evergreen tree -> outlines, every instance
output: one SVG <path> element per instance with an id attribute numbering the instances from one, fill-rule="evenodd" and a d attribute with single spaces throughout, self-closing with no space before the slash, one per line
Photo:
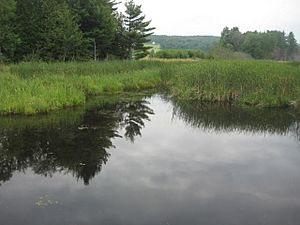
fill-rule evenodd
<path id="1" fill-rule="evenodd" d="M 16 0 L 16 29 L 19 36 L 21 42 L 17 49 L 17 55 L 18 59 L 22 59 L 26 58 L 31 59 L 36 58 L 34 59 L 39 59 L 42 39 L 43 21 L 43 16 L 44 16 L 42 8 L 42 0 Z"/>
<path id="2" fill-rule="evenodd" d="M 114 40 L 111 46 L 111 51 L 110 51 L 113 55 L 119 59 L 126 59 L 127 57 L 127 41 L 125 36 L 125 32 L 126 30 L 124 22 L 125 18 L 123 14 L 122 13 L 118 13 L 117 15 L 116 13 L 117 23 L 116 31 L 115 35 Z"/>
<path id="3" fill-rule="evenodd" d="M 45 21 L 46 26 L 43 34 L 45 42 L 43 43 L 43 47 L 42 51 L 45 56 L 45 59 L 51 60 L 52 59 L 66 61 L 66 60 L 79 59 L 83 57 L 86 53 L 85 46 L 86 48 L 86 43 L 83 37 L 83 34 L 80 29 L 75 17 L 70 10 L 68 5 L 64 2 L 54 2 L 54 4 L 49 12 Z M 43 1 L 46 2 L 48 1 L 46 0 Z M 54 1 L 52 0 L 47 0 L 49 1 Z"/>
<path id="4" fill-rule="evenodd" d="M 149 42 L 148 37 L 154 33 L 150 32 L 156 28 L 149 28 L 151 21 L 145 21 L 145 15 L 142 14 L 141 5 L 137 5 L 131 0 L 125 3 L 126 10 L 124 20 L 125 29 L 124 34 L 126 42 L 125 44 L 126 48 L 126 53 L 125 58 L 130 59 L 139 59 L 144 57 L 148 55 L 148 51 L 150 48 L 145 46 L 145 43 Z"/>
<path id="5" fill-rule="evenodd" d="M 278 31 L 256 32 L 247 32 L 242 34 L 237 27 L 230 29 L 227 27 L 225 27 L 222 32 L 220 42 L 221 46 L 228 49 L 235 51 L 241 51 L 250 54 L 253 58 L 260 59 L 288 60 L 293 58 L 297 52 L 297 43 L 293 33 L 291 32 L 287 37 L 284 32 Z"/>
<path id="6" fill-rule="evenodd" d="M 126 16 L 117 13 L 115 0 L 0 0 L 1 7 L 0 10 L 0 58 L 4 56 L 9 59 L 20 60 L 67 60 L 88 58 L 101 59 L 107 58 L 109 54 L 115 55 L 119 58 L 131 58 L 138 59 L 146 56 L 148 48 L 144 46 L 148 41 L 147 37 L 152 34 L 151 31 L 155 28 L 148 28 L 151 21 L 145 21 L 145 16 L 142 15 L 141 6 L 137 5 L 132 1 L 126 2 Z"/>
<path id="7" fill-rule="evenodd" d="M 116 16 L 116 10 L 114 1 L 106 0 L 68 0 L 68 4 L 70 5 L 72 9 L 79 17 L 80 28 L 84 34 L 84 37 L 89 40 L 89 47 L 90 55 L 93 55 L 95 59 L 102 59 L 106 57 L 110 52 L 111 46 L 113 42 L 115 36 L 115 32 L 117 24 L 115 14 Z"/>
<path id="8" fill-rule="evenodd" d="M 0 0 L 0 62 L 7 61 L 12 61 L 14 58 L 15 51 L 19 41 L 18 35 L 16 34 L 14 25 L 15 21 L 15 1 L 13 0 Z"/>
<path id="9" fill-rule="evenodd" d="M 298 45 L 293 32 L 290 32 L 287 38 L 287 55 L 288 59 L 289 59 L 293 60 L 296 53 L 297 53 L 298 49 Z"/>

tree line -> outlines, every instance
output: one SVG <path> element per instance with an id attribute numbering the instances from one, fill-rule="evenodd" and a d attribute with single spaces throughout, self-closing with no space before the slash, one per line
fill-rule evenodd
<path id="1" fill-rule="evenodd" d="M 117 7 L 118 3 L 113 0 L 0 0 L 0 62 L 13 62 L 25 60 L 65 61 L 76 60 L 104 59 L 110 57 L 121 59 L 138 59 L 144 57 L 148 54 L 148 48 L 143 44 L 149 41 L 148 38 L 154 29 L 150 25 L 151 21 L 146 21 L 140 5 L 136 5 L 132 0 L 125 2 L 125 13 L 118 12 Z"/>
<path id="2" fill-rule="evenodd" d="M 298 45 L 293 32 L 291 32 L 287 35 L 282 31 L 276 31 L 256 32 L 258 31 L 251 32 L 241 33 L 238 27 L 234 27 L 230 29 L 226 26 L 221 33 L 220 46 L 229 49 L 235 52 L 241 52 L 249 54 L 256 59 L 263 59 L 286 60 L 293 60 L 298 52 Z"/>
<path id="3" fill-rule="evenodd" d="M 207 55 L 205 51 L 198 49 L 161 49 L 161 50 L 154 52 L 156 51 L 151 51 L 149 57 L 152 58 L 171 59 L 203 59 L 207 58 Z"/>
<path id="4" fill-rule="evenodd" d="M 186 50 L 194 49 L 206 51 L 210 50 L 213 46 L 214 41 L 219 41 L 220 37 L 212 36 L 177 36 L 157 35 L 152 35 L 150 38 L 152 43 L 153 42 L 159 44 L 162 49 L 188 49 Z"/>

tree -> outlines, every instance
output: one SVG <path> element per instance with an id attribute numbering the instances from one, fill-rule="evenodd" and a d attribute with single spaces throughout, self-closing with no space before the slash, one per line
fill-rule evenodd
<path id="1" fill-rule="evenodd" d="M 83 34 L 79 28 L 76 18 L 71 11 L 68 6 L 65 2 L 55 2 L 48 14 L 45 20 L 46 26 L 44 32 L 44 37 L 45 41 L 43 44 L 43 48 L 42 50 L 44 54 L 46 59 L 50 60 L 52 59 L 66 61 L 66 60 L 79 59 L 85 55 L 86 42 L 83 37 Z M 48 0 L 51 2 L 52 0 Z"/>
<path id="2" fill-rule="evenodd" d="M 243 34 L 240 32 L 238 27 L 234 27 L 231 29 L 230 29 L 227 27 L 225 27 L 222 32 L 221 35 L 221 42 L 224 47 L 230 48 L 235 51 L 240 51 L 240 48 L 242 43 L 244 39 Z"/>
<path id="3" fill-rule="evenodd" d="M 109 54 L 115 55 L 119 58 L 133 59 L 138 59 L 146 56 L 149 48 L 144 45 L 148 41 L 147 37 L 152 34 L 151 31 L 155 28 L 149 28 L 150 21 L 145 21 L 145 17 L 142 13 L 140 5 L 135 5 L 133 1 L 126 2 L 126 16 L 117 13 L 115 0 L 0 0 L 0 58 L 6 58 L 16 60 L 67 60 L 87 58 L 102 59 L 107 58 Z"/>
<path id="4" fill-rule="evenodd" d="M 126 59 L 127 51 L 127 41 L 125 36 L 125 32 L 126 30 L 124 22 L 125 18 L 123 14 L 122 13 L 118 13 L 117 15 L 116 13 L 117 23 L 116 31 L 115 35 L 114 40 L 111 47 L 111 51 L 110 52 L 116 57 L 120 59 Z"/>
<path id="5" fill-rule="evenodd" d="M 245 39 L 241 47 L 242 51 L 249 54 L 254 58 L 258 59 L 262 59 L 264 58 L 264 54 L 262 41 L 262 37 L 259 35 L 257 35 L 257 32 L 248 32 L 245 37 Z"/>
<path id="6" fill-rule="evenodd" d="M 149 28 L 151 21 L 145 21 L 145 15 L 142 14 L 141 5 L 137 5 L 131 0 L 125 3 L 126 9 L 124 19 L 125 30 L 123 34 L 125 38 L 125 42 L 126 50 L 125 58 L 130 59 L 139 59 L 144 57 L 148 55 L 148 51 L 150 47 L 145 46 L 145 43 L 149 42 L 148 37 L 154 33 L 150 32 L 156 28 Z"/>
<path id="7" fill-rule="evenodd" d="M 237 51 L 241 51 L 245 53 L 251 54 L 252 57 L 258 59 L 263 59 L 286 60 L 293 59 L 297 51 L 297 43 L 293 33 L 291 32 L 287 37 L 283 31 L 278 31 L 256 32 L 258 31 L 251 32 L 247 32 L 242 34 L 237 27 L 230 29 L 227 27 L 225 27 L 222 32 L 220 42 L 221 46 L 230 50 Z"/>
<path id="8" fill-rule="evenodd" d="M 13 0 L 0 0 L 0 62 L 5 61 L 12 61 L 14 58 L 15 51 L 19 41 L 18 35 L 16 34 L 14 25 L 15 19 L 15 1 Z"/>
<path id="9" fill-rule="evenodd" d="M 41 34 L 42 36 L 43 24 L 43 18 L 44 14 L 41 6 L 42 0 L 16 0 L 16 29 L 18 34 L 20 38 L 20 44 L 18 47 L 16 52 L 18 60 L 26 58 L 33 59 L 39 58 L 42 39 Z"/>
<path id="10" fill-rule="evenodd" d="M 287 59 L 286 55 L 287 51 L 287 44 L 286 39 L 285 32 L 282 32 L 278 31 L 274 33 L 277 41 L 276 45 L 274 47 L 274 53 L 272 58 L 278 60 L 285 60 Z"/>
<path id="11" fill-rule="evenodd" d="M 288 59 L 289 59 L 293 60 L 296 53 L 297 53 L 298 49 L 298 45 L 293 32 L 290 32 L 287 38 L 287 55 Z"/>
<path id="12" fill-rule="evenodd" d="M 116 10 L 115 5 L 117 4 L 113 1 L 107 0 L 68 0 L 68 4 L 72 9 L 79 17 L 80 30 L 84 33 L 84 37 L 88 39 L 89 43 L 89 48 L 90 54 L 94 56 L 95 59 L 102 59 L 106 57 L 110 52 L 112 44 L 114 40 L 117 23 L 116 18 Z"/>

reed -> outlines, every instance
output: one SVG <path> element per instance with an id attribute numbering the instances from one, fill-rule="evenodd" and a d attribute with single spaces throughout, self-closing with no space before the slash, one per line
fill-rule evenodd
<path id="1" fill-rule="evenodd" d="M 162 68 L 161 75 L 164 82 L 169 88 L 170 93 L 174 96 L 181 99 L 190 99 L 208 102 L 224 102 L 229 103 L 268 107 L 288 106 L 292 105 L 297 106 L 300 104 L 300 68 L 292 64 L 269 61 L 224 61 L 208 60 L 195 63 L 191 63 L 184 65 Z"/>
<path id="2" fill-rule="evenodd" d="M 154 89 L 158 92 L 162 86 L 167 90 L 169 94 L 179 99 L 190 100 L 196 100 L 204 102 L 220 102 L 241 105 L 268 107 L 300 106 L 300 70 L 299 63 L 285 63 L 281 62 L 248 60 L 249 61 L 229 61 L 207 60 L 181 62 L 177 61 L 165 62 L 150 60 L 143 61 L 80 62 L 62 63 L 24 63 L 5 66 L 0 64 L 0 114 L 29 114 L 40 113 L 77 105 L 85 104 L 87 97 L 91 95 L 102 95 L 108 93 L 138 92 L 148 89 Z"/>
<path id="3" fill-rule="evenodd" d="M 67 64 L 57 63 L 53 64 L 37 63 L 28 63 L 11 66 L 10 71 L 0 72 L 0 114 L 29 114 L 42 113 L 66 107 L 84 104 L 89 95 L 98 95 L 106 93 L 117 93 L 129 91 L 139 91 L 156 87 L 160 81 L 160 77 L 159 70 L 152 66 L 158 62 L 123 63 L 117 64 L 115 62 L 109 63 L 71 63 Z M 119 66 L 125 67 L 122 73 Z"/>

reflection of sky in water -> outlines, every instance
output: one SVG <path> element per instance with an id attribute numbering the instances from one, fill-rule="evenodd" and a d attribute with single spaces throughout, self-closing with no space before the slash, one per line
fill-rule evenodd
<path id="1" fill-rule="evenodd" d="M 114 139 L 113 144 L 117 147 L 110 150 L 111 156 L 101 172 L 91 181 L 89 186 L 84 186 L 81 182 L 77 182 L 71 174 L 55 173 L 51 179 L 34 174 L 28 170 L 25 175 L 17 172 L 11 179 L 0 187 L 0 223 L 5 225 L 16 224 L 70 224 L 74 225 L 95 224 L 134 224 L 138 225 L 149 224 L 209 224 L 217 225 L 264 224 L 277 225 L 288 224 L 295 225 L 300 223 L 300 161 L 299 142 L 293 137 L 270 134 L 265 135 L 249 133 L 227 132 L 207 132 L 197 128 L 191 128 L 178 118 L 172 118 L 172 107 L 168 104 L 163 104 L 155 97 L 151 102 L 151 107 L 155 113 L 142 131 L 142 137 L 136 139 L 134 144 L 125 139 Z M 35 203 L 46 194 L 45 201 L 59 202 L 42 207 Z"/>

